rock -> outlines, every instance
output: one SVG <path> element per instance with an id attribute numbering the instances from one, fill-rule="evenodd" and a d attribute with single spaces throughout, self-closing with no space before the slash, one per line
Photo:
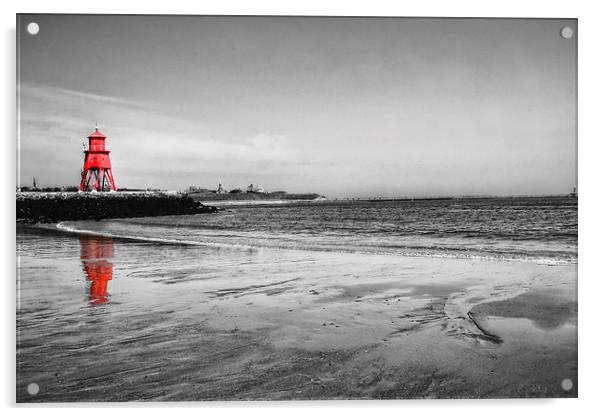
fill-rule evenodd
<path id="1" fill-rule="evenodd" d="M 78 193 L 72 192 L 17 192 L 16 197 L 16 220 L 23 223 L 52 222 L 67 220 L 98 220 L 108 218 L 118 218 L 169 215 L 185 215 L 217 212 L 217 208 L 204 205 L 183 194 L 177 193 L 155 192 Z"/>

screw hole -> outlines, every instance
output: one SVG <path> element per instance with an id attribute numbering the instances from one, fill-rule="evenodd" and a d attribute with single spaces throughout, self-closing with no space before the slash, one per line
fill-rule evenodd
<path id="1" fill-rule="evenodd" d="M 27 26 L 27 32 L 31 35 L 36 35 L 38 34 L 40 29 L 39 25 L 35 22 L 30 22 Z"/>
<path id="2" fill-rule="evenodd" d="M 571 27 L 567 26 L 562 28 L 560 33 L 561 35 L 564 39 L 568 39 L 572 38 L 573 34 L 573 30 Z"/>
<path id="3" fill-rule="evenodd" d="M 568 392 L 568 391 L 572 390 L 573 386 L 573 383 L 571 379 L 565 378 L 567 379 L 563 379 L 561 383 L 561 386 L 563 390 Z"/>
<path id="4" fill-rule="evenodd" d="M 27 391 L 31 396 L 38 394 L 39 390 L 39 385 L 36 383 L 29 383 L 27 387 Z"/>

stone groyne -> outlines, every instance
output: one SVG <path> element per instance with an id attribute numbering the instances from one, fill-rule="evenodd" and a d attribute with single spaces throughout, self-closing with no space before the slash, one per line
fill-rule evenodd
<path id="1" fill-rule="evenodd" d="M 68 220 L 97 220 L 101 219 L 169 215 L 188 215 L 192 214 L 216 212 L 217 208 L 204 205 L 183 194 L 163 192 L 134 192 L 88 193 L 64 192 L 16 192 L 16 222 L 31 223 L 43 222 L 47 223 Z"/>

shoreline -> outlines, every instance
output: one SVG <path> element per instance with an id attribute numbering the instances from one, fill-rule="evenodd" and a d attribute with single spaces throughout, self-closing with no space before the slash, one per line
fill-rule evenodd
<path id="1" fill-rule="evenodd" d="M 209 203 L 213 206 L 226 208 L 230 207 L 259 206 L 265 206 L 276 205 L 280 206 L 304 204 L 316 204 L 329 202 L 333 202 L 325 199 L 306 200 L 298 199 L 293 199 L 285 200 L 287 199 L 259 200 L 208 200 L 198 199 L 199 202 L 204 203 Z"/>
<path id="2" fill-rule="evenodd" d="M 203 247 L 216 249 L 261 251 L 266 250 L 276 252 L 290 252 L 336 254 L 353 256 L 390 257 L 401 257 L 414 258 L 469 261 L 474 262 L 494 262 L 543 265 L 552 267 L 557 266 L 578 266 L 578 259 L 570 260 L 564 260 L 536 257 L 529 258 L 517 257 L 470 254 L 464 253 L 462 255 L 431 252 L 410 251 L 406 253 L 386 252 L 374 252 L 359 250 L 351 250 L 304 247 L 297 247 L 252 245 L 206 241 L 198 241 L 171 239 L 156 237 L 145 237 L 138 235 L 122 235 L 103 231 L 84 229 L 76 229 L 62 223 L 71 221 L 71 220 L 67 220 L 58 222 L 36 223 L 17 222 L 17 226 L 54 233 L 77 236 L 82 235 L 93 235 L 121 240 L 171 245 L 177 245 L 193 247 Z M 109 220 L 113 218 L 105 218 Z"/>

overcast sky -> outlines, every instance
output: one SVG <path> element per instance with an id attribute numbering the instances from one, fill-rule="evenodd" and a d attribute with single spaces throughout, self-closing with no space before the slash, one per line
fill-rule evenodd
<path id="1" fill-rule="evenodd" d="M 81 143 L 97 121 L 108 138 L 117 186 L 183 189 L 191 185 L 215 188 L 220 181 L 226 189 L 257 183 L 268 190 L 320 193 L 329 197 L 544 194 L 569 192 L 576 183 L 575 83 L 576 72 L 576 20 L 532 20 L 357 18 L 179 17 L 21 15 L 20 20 L 20 185 L 30 185 L 34 175 L 39 185 L 77 185 L 82 162 Z M 40 24 L 40 32 L 34 37 L 25 32 L 30 20 Z M 559 36 L 563 26 L 573 27 L 575 34 L 570 40 Z"/>

